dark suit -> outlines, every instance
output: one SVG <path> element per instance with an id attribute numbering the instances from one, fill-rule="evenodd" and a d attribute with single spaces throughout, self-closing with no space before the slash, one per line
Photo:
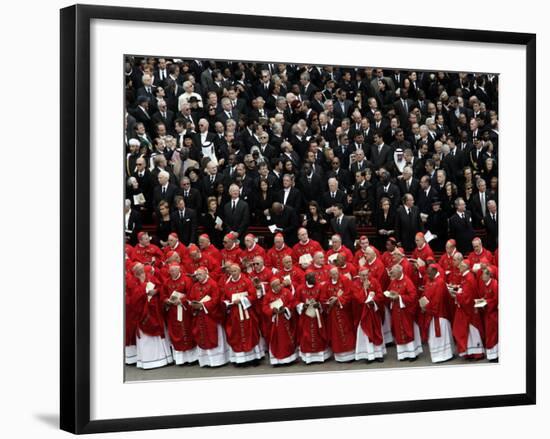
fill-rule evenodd
<path id="1" fill-rule="evenodd" d="M 201 194 L 199 190 L 195 188 L 190 188 L 186 197 L 185 190 L 179 187 L 176 191 L 176 195 L 183 197 L 185 202 L 185 206 L 199 212 L 203 209 Z"/>
<path id="2" fill-rule="evenodd" d="M 405 206 L 401 205 L 397 210 L 396 215 L 395 231 L 398 239 L 406 251 L 411 251 L 416 247 L 415 238 L 416 233 L 423 231 L 423 225 L 420 216 L 420 211 L 417 206 L 412 206 L 408 215 Z"/>
<path id="3" fill-rule="evenodd" d="M 152 117 L 152 121 L 156 126 L 156 124 L 161 122 L 165 124 L 168 133 L 173 133 L 174 125 L 174 112 L 167 109 L 166 113 L 166 117 L 163 116 L 160 111 L 157 111 Z"/>
<path id="4" fill-rule="evenodd" d="M 427 195 L 425 190 L 421 189 L 418 190 L 418 198 L 416 204 L 419 208 L 421 213 L 427 214 L 431 212 L 432 208 L 432 204 L 433 200 L 438 196 L 437 192 L 432 185 L 430 187 Z"/>
<path id="5" fill-rule="evenodd" d="M 380 201 L 384 196 L 390 200 L 392 210 L 395 211 L 397 210 L 401 201 L 401 197 L 399 187 L 393 183 L 390 183 L 386 193 L 384 186 L 381 184 L 377 186 L 376 193 L 376 209 L 378 209 L 380 205 Z"/>
<path id="6" fill-rule="evenodd" d="M 393 152 L 389 146 L 385 144 L 383 144 L 379 154 L 378 149 L 378 145 L 372 145 L 371 148 L 370 160 L 373 164 L 376 169 L 385 166 L 389 162 L 393 161 Z"/>
<path id="7" fill-rule="evenodd" d="M 125 226 L 125 232 L 129 243 L 133 245 L 137 244 L 137 234 L 142 228 L 141 220 L 139 212 L 133 209 L 131 209 L 129 217 L 128 222 Z"/>
<path id="8" fill-rule="evenodd" d="M 341 167 L 336 171 L 332 170 L 327 173 L 327 180 L 331 178 L 335 178 L 338 182 L 339 186 L 342 190 L 346 191 L 350 188 L 351 184 L 351 177 L 349 171 Z"/>
<path id="9" fill-rule="evenodd" d="M 240 199 L 239 199 L 233 211 L 232 206 L 232 201 L 227 202 L 223 209 L 224 219 L 224 228 L 226 233 L 233 231 L 239 233 L 239 237 L 243 239 L 250 221 L 250 215 L 248 203 Z"/>
<path id="10" fill-rule="evenodd" d="M 173 211 L 171 215 L 171 226 L 173 231 L 177 233 L 179 240 L 186 245 L 197 242 L 197 218 L 196 213 L 193 209 L 185 208 L 182 218 L 180 209 Z"/>
<path id="11" fill-rule="evenodd" d="M 174 185 L 169 183 L 166 189 L 165 194 L 162 193 L 162 188 L 160 185 L 156 185 L 153 190 L 153 205 L 155 210 L 157 210 L 160 202 L 164 200 L 168 202 L 171 207 L 173 204 L 174 196 L 176 195 L 177 187 Z"/>
<path id="12" fill-rule="evenodd" d="M 457 248 L 459 252 L 466 254 L 472 251 L 472 247 L 471 242 L 475 236 L 475 233 L 473 227 L 471 214 L 468 210 L 464 212 L 465 217 L 464 219 L 458 216 L 456 212 L 449 218 L 449 237 L 455 239 L 457 244 Z"/>
<path id="13" fill-rule="evenodd" d="M 345 211 L 347 207 L 347 197 L 345 192 L 339 189 L 338 189 L 333 199 L 330 192 L 325 192 L 322 197 L 321 204 L 322 208 L 326 210 L 328 208 L 333 206 L 337 204 L 343 204 Z"/>
<path id="14" fill-rule="evenodd" d="M 319 203 L 321 198 L 322 192 L 322 182 L 321 178 L 317 173 L 313 173 L 310 180 L 307 175 L 302 175 L 298 181 L 298 186 L 303 196 L 305 203 L 307 203 L 313 200 Z"/>
<path id="15" fill-rule="evenodd" d="M 297 230 L 299 225 L 299 221 L 298 216 L 295 209 L 290 206 L 285 206 L 280 214 L 275 214 L 271 211 L 271 218 L 268 222 L 269 225 L 275 225 L 282 230 L 285 240 L 286 244 L 291 247 L 298 242 L 297 235 Z"/>
<path id="16" fill-rule="evenodd" d="M 202 189 L 202 195 L 205 199 L 209 196 L 214 195 L 216 186 L 221 182 L 222 184 L 224 179 L 222 174 L 218 172 L 215 176 L 213 182 L 211 182 L 211 177 L 208 175 L 204 176 L 201 183 Z"/>
<path id="17" fill-rule="evenodd" d="M 471 210 L 473 222 L 473 226 L 479 228 L 483 227 L 482 221 L 484 218 L 479 191 L 472 196 L 470 203 Z M 485 191 L 485 214 L 489 213 L 488 212 L 487 203 L 490 200 L 494 199 L 492 193 Z"/>
<path id="18" fill-rule="evenodd" d="M 283 204 L 287 206 L 293 207 L 297 212 L 301 212 L 302 200 L 302 194 L 297 188 L 291 187 L 289 193 L 287 197 L 286 203 L 284 203 L 284 197 L 285 193 L 283 189 L 277 193 L 276 200 Z"/>
<path id="19" fill-rule="evenodd" d="M 411 177 L 411 178 L 408 190 L 407 187 L 405 180 L 401 179 L 398 180 L 398 186 L 400 190 L 401 196 L 405 195 L 406 193 L 410 193 L 414 198 L 416 202 L 420 186 L 419 184 L 419 180 L 413 177 Z"/>
<path id="20" fill-rule="evenodd" d="M 495 220 L 494 221 L 491 215 L 488 210 L 484 220 L 485 222 L 485 227 L 487 234 L 486 239 L 484 243 L 484 246 L 491 251 L 494 251 L 498 246 L 498 212 Z"/>
<path id="21" fill-rule="evenodd" d="M 331 227 L 335 234 L 339 234 L 342 240 L 342 244 L 353 252 L 355 247 L 355 241 L 357 234 L 355 223 L 355 217 L 351 216 L 343 216 L 339 225 L 338 221 L 339 220 L 335 218 L 331 219 Z"/>

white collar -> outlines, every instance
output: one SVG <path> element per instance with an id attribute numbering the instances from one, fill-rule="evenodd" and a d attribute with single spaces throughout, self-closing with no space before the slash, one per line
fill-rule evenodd
<path id="1" fill-rule="evenodd" d="M 402 273 L 399 279 L 396 280 L 402 280 L 404 278 L 404 274 Z"/>

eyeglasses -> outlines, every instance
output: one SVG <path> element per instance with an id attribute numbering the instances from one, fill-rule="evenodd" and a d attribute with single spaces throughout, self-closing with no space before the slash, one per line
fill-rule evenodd
<path id="1" fill-rule="evenodd" d="M 258 262 L 254 262 L 253 265 L 260 265 L 262 264 Z"/>

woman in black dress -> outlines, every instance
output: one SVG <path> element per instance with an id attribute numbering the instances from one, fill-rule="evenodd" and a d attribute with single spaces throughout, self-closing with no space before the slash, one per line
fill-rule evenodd
<path id="1" fill-rule="evenodd" d="M 168 236 L 172 231 L 170 216 L 170 210 L 169 203 L 164 200 L 159 203 L 158 210 L 158 215 L 156 215 L 157 223 L 157 232 L 156 234 L 159 241 L 160 246 L 165 246 L 167 241 Z"/>
<path id="2" fill-rule="evenodd" d="M 440 194 L 441 207 L 445 214 L 447 218 L 450 218 L 454 213 L 456 209 L 454 204 L 457 197 L 458 197 L 457 190 L 457 186 L 453 183 L 449 181 L 445 185 L 445 190 L 443 194 Z"/>
<path id="3" fill-rule="evenodd" d="M 201 225 L 203 225 L 205 233 L 209 235 L 211 242 L 215 247 L 220 248 L 222 247 L 223 233 L 223 224 L 216 224 L 216 219 L 220 216 L 219 207 L 217 202 L 216 197 L 208 197 L 207 202 L 207 212 L 202 214 L 200 219 Z"/>
<path id="4" fill-rule="evenodd" d="M 328 249 L 328 241 L 327 237 L 328 223 L 321 211 L 319 205 L 316 201 L 310 201 L 307 207 L 307 211 L 302 226 L 306 228 L 308 232 L 309 238 L 319 242 L 324 249 Z"/>
<path id="5" fill-rule="evenodd" d="M 274 197 L 268 183 L 267 179 L 262 178 L 259 182 L 257 190 L 253 192 L 252 200 L 253 206 L 252 206 L 253 221 L 255 224 L 267 226 L 266 211 L 271 208 L 274 201 Z"/>
<path id="6" fill-rule="evenodd" d="M 385 248 L 385 244 L 388 238 L 394 235 L 395 229 L 396 214 L 391 209 L 391 201 L 386 197 L 382 197 L 380 201 L 380 207 L 376 214 L 374 224 L 377 231 L 377 236 L 376 245 L 379 250 L 383 251 Z"/>

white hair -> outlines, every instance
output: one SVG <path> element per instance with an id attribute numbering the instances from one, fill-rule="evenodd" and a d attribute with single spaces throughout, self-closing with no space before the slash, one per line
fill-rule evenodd
<path id="1" fill-rule="evenodd" d="M 138 146 L 140 145 L 140 141 L 138 139 L 132 138 L 129 141 L 129 146 Z"/>
<path id="2" fill-rule="evenodd" d="M 159 172 L 158 177 L 164 177 L 168 180 L 170 178 L 170 174 L 166 171 L 165 172 L 164 170 Z"/>

